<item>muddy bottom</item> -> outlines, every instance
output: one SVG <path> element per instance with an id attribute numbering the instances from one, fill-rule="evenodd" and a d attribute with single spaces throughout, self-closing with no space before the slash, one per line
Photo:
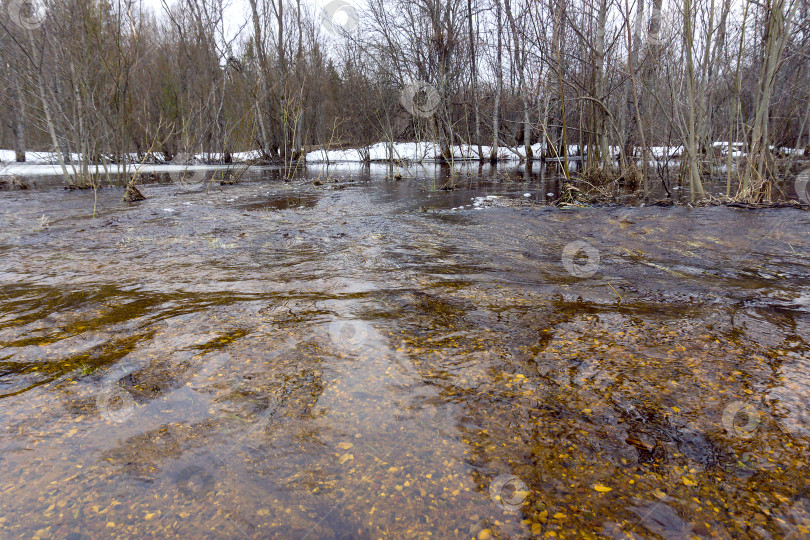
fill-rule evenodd
<path id="1" fill-rule="evenodd" d="M 287 183 L 264 170 L 248 172 L 237 185 L 145 185 L 146 202 L 122 204 L 122 189 L 104 189 L 95 194 L 44 187 L 0 194 L 0 537 L 88 539 L 114 537 L 229 538 L 807 538 L 810 533 L 810 237 L 810 213 L 792 209 L 769 210 L 605 207 L 562 211 L 500 202 L 545 201 L 558 187 L 506 176 L 469 177 L 451 192 L 436 178 L 385 179 L 389 171 L 303 172 Z"/>

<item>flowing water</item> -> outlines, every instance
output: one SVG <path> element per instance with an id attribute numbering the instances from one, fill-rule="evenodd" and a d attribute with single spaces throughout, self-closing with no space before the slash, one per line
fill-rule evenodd
<path id="1" fill-rule="evenodd" d="M 341 172 L 306 171 L 285 182 L 277 170 L 253 170 L 237 184 L 152 184 L 141 189 L 149 199 L 134 205 L 120 202 L 123 190 L 107 188 L 94 192 L 64 191 L 41 179 L 33 190 L 0 192 L 0 537 L 89 539 L 113 537 L 232 538 L 807 538 L 810 533 L 810 237 L 810 213 L 793 209 L 609 207 L 564 210 L 531 206 L 558 188 L 507 172 L 464 178 L 458 190 L 441 191 L 442 177 L 386 178 L 386 170 L 345 169 Z"/>

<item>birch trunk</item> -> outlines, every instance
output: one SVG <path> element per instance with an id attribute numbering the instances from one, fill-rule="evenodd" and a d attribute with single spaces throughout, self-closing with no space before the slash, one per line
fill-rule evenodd
<path id="1" fill-rule="evenodd" d="M 25 133 L 25 106 L 19 74 L 13 74 L 15 80 L 12 86 L 13 98 L 15 106 L 13 113 L 14 116 L 12 129 L 14 134 L 15 154 L 15 158 L 17 162 L 26 162 L 25 152 L 26 154 Z"/>
<path id="2" fill-rule="evenodd" d="M 595 96 L 600 102 L 604 101 L 607 91 L 605 73 L 605 43 L 608 0 L 600 0 L 597 21 L 595 49 Z M 596 117 L 596 131 L 599 165 L 602 169 L 607 170 L 611 169 L 611 163 L 607 130 L 607 112 L 603 107 L 593 104 Z"/>
<path id="3" fill-rule="evenodd" d="M 785 13 L 786 0 L 770 0 L 766 7 L 768 11 L 764 57 L 760 75 L 758 99 L 756 106 L 756 113 L 751 132 L 749 160 L 747 170 L 743 177 L 743 183 L 740 193 L 745 200 L 760 201 L 764 195 L 763 189 L 766 181 L 766 167 L 770 167 L 769 128 L 771 99 L 776 81 L 776 74 L 781 61 L 789 31 L 798 2 L 793 2 Z"/>
<path id="4" fill-rule="evenodd" d="M 475 140 L 478 152 L 479 160 L 483 160 L 483 154 L 481 144 L 480 117 L 480 107 L 478 91 L 477 58 L 477 34 L 473 29 L 473 21 L 472 0 L 467 0 L 468 36 L 470 47 L 471 82 L 474 110 L 474 118 Z"/>
<path id="5" fill-rule="evenodd" d="M 44 79 L 42 72 L 42 65 L 41 56 L 37 53 L 38 49 L 35 42 L 32 31 L 28 29 L 28 36 L 31 49 L 32 58 L 37 77 L 37 85 L 40 99 L 42 104 L 49 135 L 50 135 L 53 147 L 56 151 L 58 161 L 63 174 L 63 177 L 67 185 L 74 185 L 65 163 L 64 157 L 60 148 L 59 139 L 57 135 L 46 90 Z"/>
<path id="6" fill-rule="evenodd" d="M 497 37 L 496 58 L 496 74 L 494 104 L 493 110 L 492 123 L 493 136 L 490 154 L 490 162 L 494 163 L 498 161 L 499 127 L 499 122 L 500 104 L 503 80 L 502 63 L 502 21 L 500 0 L 495 0 L 496 18 L 497 27 L 496 28 Z"/>
<path id="7" fill-rule="evenodd" d="M 687 135 L 686 151 L 688 158 L 688 170 L 691 200 L 695 201 L 705 196 L 700 176 L 698 164 L 697 140 L 696 103 L 695 80 L 693 54 L 692 0 L 684 0 L 684 29 L 685 51 L 687 66 L 686 78 L 688 93 L 688 116 L 686 129 Z"/>
<path id="8" fill-rule="evenodd" d="M 270 140 L 265 117 L 265 112 L 261 104 L 267 102 L 269 95 L 268 73 L 269 69 L 266 57 L 261 30 L 261 23 L 258 11 L 257 0 L 249 0 L 251 9 L 252 19 L 254 30 L 254 43 L 261 73 L 260 74 L 261 94 L 260 98 L 254 101 L 255 110 L 260 129 L 259 133 L 261 138 L 262 152 L 267 156 L 271 155 Z"/>

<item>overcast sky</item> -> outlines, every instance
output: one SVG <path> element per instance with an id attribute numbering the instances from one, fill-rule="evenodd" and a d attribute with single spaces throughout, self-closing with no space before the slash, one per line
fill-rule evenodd
<path id="1" fill-rule="evenodd" d="M 227 3 L 224 19 L 226 23 L 227 32 L 231 38 L 250 17 L 249 0 L 223 0 Z M 357 7 L 363 4 L 358 0 L 303 0 L 302 4 L 313 6 L 318 10 L 323 10 L 326 5 L 334 1 L 340 2 L 345 1 Z M 143 0 L 145 6 L 152 8 L 159 16 L 165 11 L 161 0 Z M 339 22 L 346 17 L 344 13 L 339 12 L 336 16 Z M 174 5 L 178 0 L 166 0 L 169 6 Z M 294 6 L 294 0 L 287 0 L 292 2 Z"/>

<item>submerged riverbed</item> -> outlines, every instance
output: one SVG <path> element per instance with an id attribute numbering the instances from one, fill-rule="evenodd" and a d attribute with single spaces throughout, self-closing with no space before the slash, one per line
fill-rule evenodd
<path id="1" fill-rule="evenodd" d="M 277 170 L 252 170 L 237 184 L 154 184 L 141 188 L 148 200 L 134 205 L 120 202 L 122 189 L 99 189 L 95 219 L 93 191 L 65 191 L 41 182 L 35 190 L 0 192 L 0 537 L 49 538 L 158 537 L 195 538 L 806 538 L 810 533 L 810 213 L 793 209 L 768 210 L 607 207 L 565 210 L 525 205 L 546 200 L 556 188 L 509 174 L 467 179 L 458 190 L 442 191 L 436 178 L 393 179 L 357 168 L 330 173 L 302 173 L 285 183 Z"/>

